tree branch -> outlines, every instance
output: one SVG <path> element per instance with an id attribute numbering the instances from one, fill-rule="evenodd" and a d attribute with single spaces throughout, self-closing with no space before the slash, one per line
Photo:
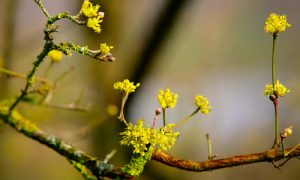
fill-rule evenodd
<path id="1" fill-rule="evenodd" d="M 257 153 L 240 155 L 221 159 L 209 160 L 200 162 L 196 161 L 187 160 L 179 159 L 168 154 L 161 152 L 155 151 L 153 154 L 152 159 L 169 166 L 184 170 L 198 172 L 217 170 L 218 169 L 232 167 L 261 162 L 273 162 L 284 159 L 287 159 L 300 156 L 300 147 L 298 147 L 287 156 L 284 155 L 283 151 L 278 148 L 262 152 Z M 293 148 L 288 148 L 284 151 L 289 151 Z"/>
<path id="2" fill-rule="evenodd" d="M 0 119 L 21 133 L 32 139 L 37 141 L 47 146 L 68 159 L 68 160 L 75 161 L 85 166 L 99 179 L 103 177 L 115 178 L 119 177 L 125 179 L 131 178 L 131 176 L 121 172 L 120 169 L 114 169 L 112 164 L 107 163 L 99 160 L 95 157 L 91 156 L 84 152 L 76 149 L 71 145 L 58 138 L 43 131 L 40 128 L 30 121 L 26 119 L 16 111 L 13 111 L 9 117 L 8 112 L 8 107 L 2 106 L 0 104 Z M 184 170 L 197 172 L 208 171 L 219 169 L 261 162 L 274 162 L 279 160 L 288 159 L 300 156 L 300 146 L 284 157 L 284 152 L 279 148 L 257 153 L 240 155 L 221 159 L 210 160 L 199 162 L 197 161 L 185 160 L 177 158 L 165 153 L 157 151 L 153 153 L 152 159 L 169 166 Z M 288 152 L 294 148 L 287 148 L 283 151 Z"/>
<path id="3" fill-rule="evenodd" d="M 99 160 L 95 157 L 91 156 L 86 153 L 82 151 L 78 150 L 71 145 L 56 137 L 52 135 L 48 134 L 42 130 L 32 122 L 26 119 L 20 114 L 16 111 L 13 111 L 10 116 L 8 113 L 8 107 L 4 107 L 0 105 L 0 120 L 4 121 L 4 122 L 12 127 L 19 132 L 30 138 L 39 142 L 47 146 L 68 159 L 68 160 L 75 161 L 87 167 L 98 179 L 102 179 L 104 177 L 115 178 L 119 177 L 124 179 L 128 179 L 132 176 L 125 174 L 118 170 L 113 169 L 113 165 Z"/>

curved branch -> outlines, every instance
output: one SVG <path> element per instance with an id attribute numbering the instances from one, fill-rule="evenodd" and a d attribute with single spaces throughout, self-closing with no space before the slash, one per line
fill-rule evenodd
<path id="1" fill-rule="evenodd" d="M 14 110 L 11 115 L 8 115 L 8 108 L 0 105 L 0 120 L 4 121 L 4 122 L 12 127 L 19 132 L 30 138 L 39 142 L 47 146 L 55 151 L 69 160 L 75 161 L 85 166 L 99 179 L 105 176 L 114 179 L 118 177 L 124 179 L 128 179 L 132 177 L 123 173 L 119 170 L 113 169 L 113 165 L 105 162 L 101 161 L 95 157 L 91 156 L 84 152 L 76 149 L 76 148 L 53 135 L 48 134 L 42 130 L 32 122 L 22 117 L 23 116 Z"/>
<path id="2" fill-rule="evenodd" d="M 169 166 L 177 168 L 184 170 L 197 172 L 217 170 L 218 169 L 231 167 L 261 162 L 272 162 L 288 158 L 291 158 L 300 156 L 300 147 L 298 147 L 287 156 L 284 156 L 284 153 L 279 148 L 257 153 L 234 156 L 226 158 L 210 160 L 200 162 L 196 161 L 187 160 L 179 159 L 168 154 L 161 152 L 155 151 L 153 154 L 152 159 Z M 290 151 L 293 148 L 288 148 L 283 151 Z"/>
<path id="3" fill-rule="evenodd" d="M 70 160 L 75 161 L 85 166 L 99 179 L 103 177 L 115 178 L 119 177 L 125 179 L 131 178 L 131 176 L 121 172 L 120 169 L 114 169 L 112 164 L 107 163 L 99 160 L 95 157 L 91 156 L 84 152 L 76 149 L 71 145 L 58 138 L 43 131 L 29 120 L 25 119 L 22 115 L 15 111 L 8 115 L 8 107 L 2 106 L 0 104 L 0 119 L 24 135 L 41 143 L 56 151 L 56 152 Z M 287 152 L 292 151 L 286 156 L 284 156 L 284 152 L 279 148 L 257 153 L 240 155 L 226 158 L 202 161 L 202 162 L 180 159 L 159 151 L 155 151 L 152 156 L 152 159 L 169 166 L 184 170 L 197 172 L 208 171 L 219 169 L 261 162 L 274 162 L 279 160 L 288 159 L 300 156 L 300 147 L 295 148 L 287 148 L 283 151 Z"/>

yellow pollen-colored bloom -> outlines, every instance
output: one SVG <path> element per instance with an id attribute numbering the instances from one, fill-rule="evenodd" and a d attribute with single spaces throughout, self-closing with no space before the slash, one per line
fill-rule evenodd
<path id="1" fill-rule="evenodd" d="M 168 87 L 165 91 L 161 90 L 160 89 L 159 93 L 157 97 L 160 104 L 163 109 L 171 107 L 172 108 L 174 108 L 175 107 L 177 102 L 178 94 L 176 94 L 172 92 L 171 92 L 169 88 Z"/>
<path id="2" fill-rule="evenodd" d="M 102 54 L 106 54 L 110 52 L 110 50 L 114 48 L 113 46 L 109 46 L 105 43 L 101 43 L 103 44 L 100 44 L 100 49 L 102 53 Z"/>
<path id="3" fill-rule="evenodd" d="M 291 91 L 284 86 L 284 85 L 279 82 L 279 80 L 277 80 L 274 87 L 272 86 L 274 85 L 268 84 L 266 85 L 265 88 L 264 94 L 265 96 L 270 95 L 276 95 L 282 97 L 287 93 Z"/>
<path id="4" fill-rule="evenodd" d="M 96 16 L 98 17 L 88 18 L 87 25 L 87 27 L 92 28 L 95 32 L 99 33 L 101 32 L 101 28 L 100 23 L 103 21 L 100 16 Z"/>
<path id="5" fill-rule="evenodd" d="M 121 90 L 119 91 L 124 92 L 128 94 L 134 92 L 135 92 L 136 88 L 140 86 L 140 83 L 137 83 L 135 86 L 133 82 L 131 82 L 127 79 L 126 79 L 122 82 L 117 82 L 113 85 L 114 89 Z"/>
<path id="6" fill-rule="evenodd" d="M 278 15 L 275 13 L 271 13 L 269 17 L 267 19 L 265 27 L 264 26 L 265 32 L 273 34 L 277 34 L 278 32 L 282 32 L 286 30 L 286 28 L 291 27 L 291 23 L 290 25 L 287 21 L 286 15 Z"/>
<path id="7" fill-rule="evenodd" d="M 195 98 L 195 105 L 200 108 L 200 110 L 203 114 L 207 115 L 210 111 L 211 113 L 211 108 L 212 108 L 209 104 L 209 102 L 207 98 L 201 95 L 196 95 Z"/>
<path id="8" fill-rule="evenodd" d="M 97 5 L 93 6 L 91 2 L 88 1 L 90 0 L 85 0 L 82 5 L 82 6 L 81 10 L 84 15 L 89 18 L 98 16 L 98 11 L 100 7 L 101 6 Z"/>
<path id="9" fill-rule="evenodd" d="M 63 53 L 60 51 L 56 50 L 52 50 L 48 53 L 48 57 L 52 60 L 50 61 L 56 62 L 60 62 L 61 61 L 63 57 Z"/>
<path id="10" fill-rule="evenodd" d="M 143 119 L 142 119 L 138 121 L 136 125 L 129 123 L 125 131 L 119 134 L 122 136 L 122 140 L 120 141 L 121 145 L 132 146 L 134 149 L 133 153 L 137 153 L 143 156 L 144 156 L 149 147 L 155 147 L 159 150 L 161 150 L 165 151 L 169 149 L 175 144 L 176 140 L 179 135 L 179 132 L 173 132 L 174 124 L 169 124 L 166 126 L 162 128 L 157 130 L 158 129 L 148 127 L 148 126 L 144 127 L 143 123 Z"/>

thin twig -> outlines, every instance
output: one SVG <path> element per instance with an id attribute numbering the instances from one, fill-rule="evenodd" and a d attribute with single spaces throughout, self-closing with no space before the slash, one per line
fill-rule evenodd
<path id="1" fill-rule="evenodd" d="M 0 67 L 0 71 L 1 73 L 5 73 L 8 77 L 12 77 L 17 78 L 26 79 L 26 75 L 21 73 L 16 72 L 3 68 Z M 46 83 L 48 82 L 48 79 L 46 78 L 39 77 L 35 77 L 35 79 L 37 82 Z"/>
<path id="2" fill-rule="evenodd" d="M 46 17 L 50 18 L 50 15 L 49 14 L 45 8 L 41 0 L 34 0 L 34 1 L 40 8 L 46 16 Z"/>
<path id="3" fill-rule="evenodd" d="M 59 20 L 64 19 L 68 19 L 75 23 L 79 25 L 86 25 L 86 22 L 84 21 L 80 21 L 78 16 L 73 16 L 71 15 L 67 12 L 63 12 L 58 14 L 57 15 L 52 17 L 48 19 L 48 23 L 51 24 L 52 24 Z"/>
<path id="4" fill-rule="evenodd" d="M 114 156 L 117 151 L 114 149 L 108 154 L 107 154 L 103 162 L 105 163 L 109 163 L 107 162 Z"/>
<path id="5" fill-rule="evenodd" d="M 82 46 L 71 43 L 65 42 L 63 43 L 61 43 L 57 46 L 58 45 L 54 45 L 54 48 L 58 50 L 62 51 L 66 54 L 70 54 L 70 50 L 72 50 L 83 55 L 86 55 L 96 60 L 103 62 L 113 62 L 117 59 L 110 53 L 103 54 L 101 51 L 102 50 L 92 50 L 87 47 L 88 46 Z"/>
<path id="6" fill-rule="evenodd" d="M 292 157 L 288 157 L 290 158 L 285 159 L 282 163 L 278 164 L 277 165 L 275 161 L 272 161 L 272 165 L 273 164 L 275 168 L 280 168 L 281 167 L 289 161 Z"/>
<path id="7" fill-rule="evenodd" d="M 74 111 L 85 112 L 89 112 L 90 110 L 91 109 L 87 106 L 88 107 L 80 107 L 73 104 L 74 103 L 63 105 L 55 104 L 43 103 L 41 104 L 40 105 L 40 106 L 52 108 L 58 109 L 69 110 Z"/>

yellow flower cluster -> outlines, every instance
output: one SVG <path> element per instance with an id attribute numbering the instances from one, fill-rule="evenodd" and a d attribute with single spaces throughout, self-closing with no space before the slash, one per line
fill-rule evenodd
<path id="1" fill-rule="evenodd" d="M 98 11 L 100 7 L 101 6 L 97 5 L 93 6 L 92 3 L 89 2 L 89 0 L 85 0 L 82 5 L 82 11 L 85 16 L 90 18 L 93 17 L 97 16 L 98 15 Z"/>
<path id="2" fill-rule="evenodd" d="M 87 23 L 87 27 L 92 28 L 95 32 L 99 33 L 101 32 L 101 28 L 100 24 L 103 20 L 101 19 L 104 17 L 104 13 L 98 12 L 98 11 L 100 7 L 101 6 L 97 5 L 93 6 L 91 2 L 88 1 L 90 0 L 84 0 L 84 1 L 81 8 L 81 12 L 88 18 Z"/>
<path id="3" fill-rule="evenodd" d="M 109 46 L 105 43 L 101 43 L 103 44 L 100 44 L 100 49 L 102 54 L 106 54 L 111 52 L 109 51 L 114 48 L 113 46 Z"/>
<path id="4" fill-rule="evenodd" d="M 132 146 L 133 146 L 134 150 L 133 152 L 136 153 L 143 155 L 141 156 L 145 155 L 145 151 L 147 151 L 147 145 L 150 143 L 151 139 L 151 128 L 145 128 L 143 125 L 143 120 L 139 120 L 136 125 L 134 125 L 131 123 L 129 123 L 125 131 L 119 134 L 122 136 L 123 136 L 121 142 L 120 140 L 121 145 Z"/>
<path id="5" fill-rule="evenodd" d="M 211 113 L 211 108 L 212 108 L 209 104 L 209 102 L 207 98 L 201 95 L 196 95 L 195 98 L 195 105 L 200 108 L 200 110 L 203 114 L 207 115 L 210 111 Z"/>
<path id="6" fill-rule="evenodd" d="M 175 107 L 177 102 L 178 94 L 176 94 L 172 92 L 171 92 L 169 88 L 168 87 L 165 91 L 161 90 L 160 89 L 159 93 L 157 97 L 160 104 L 163 109 L 171 107 L 172 108 L 174 108 Z"/>
<path id="7" fill-rule="evenodd" d="M 121 145 L 131 146 L 134 148 L 133 152 L 142 155 L 140 156 L 144 156 L 151 144 L 151 147 L 155 147 L 159 150 L 161 150 L 165 151 L 169 149 L 175 144 L 176 140 L 179 135 L 179 132 L 173 132 L 173 127 L 176 125 L 172 124 L 169 124 L 166 126 L 158 130 L 153 128 L 148 127 L 144 127 L 143 123 L 143 119 L 142 119 L 138 121 L 136 125 L 129 123 L 125 131 L 119 134 L 122 136 L 122 140 L 120 141 Z"/>
<path id="8" fill-rule="evenodd" d="M 271 13 L 269 17 L 267 19 L 265 27 L 264 26 L 265 32 L 273 34 L 277 34 L 278 32 L 282 32 L 286 30 L 286 28 L 291 27 L 291 24 L 288 23 L 285 15 L 278 15 L 275 13 Z"/>
<path id="9" fill-rule="evenodd" d="M 63 53 L 61 51 L 55 50 L 51 50 L 48 54 L 48 56 L 52 62 L 60 62 L 61 61 L 63 57 Z"/>
<path id="10" fill-rule="evenodd" d="M 117 82 L 113 85 L 114 89 L 120 90 L 121 92 L 125 92 L 127 94 L 134 92 L 135 92 L 136 88 L 140 86 L 140 83 L 137 83 L 135 86 L 133 82 L 131 82 L 127 79 L 126 79 L 122 82 Z"/>
<path id="11" fill-rule="evenodd" d="M 265 87 L 264 95 L 266 96 L 269 95 L 274 95 L 282 97 L 287 93 L 291 91 L 284 86 L 284 85 L 279 82 L 279 80 L 277 80 L 274 86 L 270 84 L 267 84 Z"/>
<path id="12" fill-rule="evenodd" d="M 157 147 L 158 149 L 156 150 L 162 151 L 166 151 L 172 147 L 175 143 L 177 138 L 180 134 L 179 132 L 173 132 L 173 128 L 175 127 L 175 124 L 171 123 L 172 124 L 167 124 L 167 126 L 163 126 L 165 127 L 158 129 L 160 130 L 154 129 L 153 128 L 154 133 L 153 134 L 153 139 L 151 145 L 155 146 L 159 146 Z"/>

